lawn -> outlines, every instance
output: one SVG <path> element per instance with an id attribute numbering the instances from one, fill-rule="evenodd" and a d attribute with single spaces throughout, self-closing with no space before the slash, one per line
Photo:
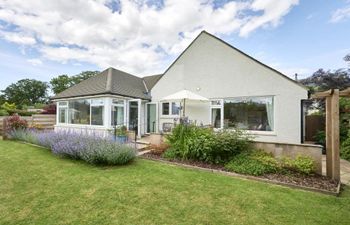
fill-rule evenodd
<path id="1" fill-rule="evenodd" d="M 16 142 L 0 140 L 0 224 L 134 224 L 308 224 L 350 224 L 350 189 L 346 188 L 340 198 L 320 194 L 225 176 L 202 171 L 197 171 L 145 160 L 138 159 L 130 165 L 119 167 L 95 167 L 79 161 L 58 158 L 51 154 L 48 150 Z"/>

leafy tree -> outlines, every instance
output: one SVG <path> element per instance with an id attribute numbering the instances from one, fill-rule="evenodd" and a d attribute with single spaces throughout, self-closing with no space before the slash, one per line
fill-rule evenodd
<path id="1" fill-rule="evenodd" d="M 87 79 L 98 74 L 100 72 L 98 71 L 84 71 L 74 76 L 63 75 L 59 75 L 59 76 L 52 79 L 51 80 L 50 82 L 51 88 L 55 95 L 65 90 L 70 87 L 79 83 L 82 81 Z"/>
<path id="2" fill-rule="evenodd" d="M 0 94 L 0 105 L 4 104 L 6 101 L 6 99 L 4 95 L 2 94 Z"/>
<path id="3" fill-rule="evenodd" d="M 313 73 L 313 75 L 305 79 L 299 81 L 304 85 L 309 87 L 311 92 L 320 91 L 324 91 L 330 89 L 336 88 L 340 89 L 344 89 L 350 86 L 350 71 L 345 69 L 340 69 L 333 71 L 330 70 L 326 71 L 322 69 L 320 69 Z"/>
<path id="4" fill-rule="evenodd" d="M 52 78 L 50 82 L 51 88 L 55 95 L 63 91 L 72 86 L 72 79 L 67 75 L 59 75 L 58 77 Z"/>
<path id="5" fill-rule="evenodd" d="M 345 61 L 349 63 L 350 63 L 350 53 L 348 54 L 343 58 L 344 60 Z"/>
<path id="6" fill-rule="evenodd" d="M 76 75 L 71 78 L 74 85 L 80 83 L 80 82 L 96 75 L 100 72 L 98 71 L 85 71 L 81 72 L 82 73 Z"/>
<path id="7" fill-rule="evenodd" d="M 48 84 L 45 82 L 40 81 L 33 79 L 22 79 L 24 80 L 19 80 L 19 81 L 10 85 L 4 90 L 1 92 L 4 94 L 6 101 L 13 103 L 14 103 L 20 107 L 23 105 L 33 105 L 37 103 L 43 103 L 47 102 L 48 98 L 47 97 Z"/>

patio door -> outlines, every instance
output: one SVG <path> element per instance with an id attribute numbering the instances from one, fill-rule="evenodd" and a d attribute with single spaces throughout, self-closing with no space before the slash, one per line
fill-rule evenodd
<path id="1" fill-rule="evenodd" d="M 147 103 L 146 106 L 146 121 L 147 125 L 146 130 L 147 133 L 154 133 L 156 132 L 157 120 L 157 104 L 155 103 Z"/>

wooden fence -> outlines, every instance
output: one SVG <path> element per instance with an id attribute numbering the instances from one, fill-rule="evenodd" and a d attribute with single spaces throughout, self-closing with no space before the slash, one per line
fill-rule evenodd
<path id="1" fill-rule="evenodd" d="M 43 129 L 53 129 L 55 124 L 56 124 L 56 115 L 40 114 L 35 114 L 31 116 L 24 116 L 20 118 L 27 120 L 29 126 L 33 126 L 42 128 Z M 0 135 L 2 134 L 4 129 L 3 126 L 3 120 L 8 117 L 0 117 Z"/>

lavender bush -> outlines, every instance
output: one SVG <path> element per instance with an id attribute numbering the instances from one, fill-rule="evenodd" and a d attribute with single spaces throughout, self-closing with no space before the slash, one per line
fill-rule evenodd
<path id="1" fill-rule="evenodd" d="M 125 164 L 133 160 L 136 156 L 136 150 L 133 148 L 125 144 L 120 144 L 116 142 L 110 137 L 105 137 L 94 135 L 81 134 L 70 132 L 38 131 L 25 129 L 13 130 L 10 134 L 11 138 L 28 142 L 48 148 L 55 154 L 63 157 L 67 157 L 75 159 L 81 159 L 89 163 L 99 165 L 120 165 Z"/>
<path id="2" fill-rule="evenodd" d="M 38 144 L 38 141 L 36 133 L 32 130 L 28 129 L 11 129 L 8 134 L 11 139 L 23 141 L 34 144 Z"/>

